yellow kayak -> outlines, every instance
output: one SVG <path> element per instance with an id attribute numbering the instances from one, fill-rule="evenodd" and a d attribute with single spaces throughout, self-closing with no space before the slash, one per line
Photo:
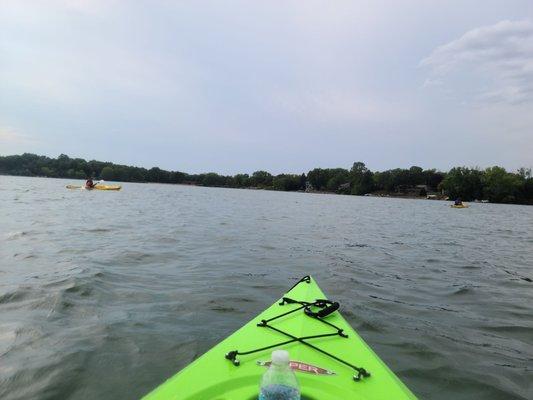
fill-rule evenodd
<path id="1" fill-rule="evenodd" d="M 450 205 L 450 207 L 455 208 L 468 208 L 469 206 L 465 204 L 458 205 L 452 204 L 454 205 Z"/>
<path id="2" fill-rule="evenodd" d="M 116 191 L 121 189 L 121 185 L 103 185 L 97 184 L 92 188 L 88 188 L 83 185 L 67 185 L 66 188 L 68 189 L 72 189 L 99 190 L 112 190 Z"/>

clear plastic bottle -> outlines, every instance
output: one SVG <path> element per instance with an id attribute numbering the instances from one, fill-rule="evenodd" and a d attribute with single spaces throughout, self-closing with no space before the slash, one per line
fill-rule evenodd
<path id="1" fill-rule="evenodd" d="M 272 352 L 271 363 L 268 369 L 264 374 L 261 381 L 259 400 L 300 400 L 300 392 L 298 383 L 295 375 L 289 364 L 289 352 L 282 350 L 276 350 Z"/>

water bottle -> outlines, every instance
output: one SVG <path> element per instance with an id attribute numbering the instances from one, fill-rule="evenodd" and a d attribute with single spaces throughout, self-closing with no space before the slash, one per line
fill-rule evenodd
<path id="1" fill-rule="evenodd" d="M 289 364 L 289 352 L 282 350 L 274 350 L 272 354 L 270 366 L 263 376 L 261 382 L 259 400 L 300 400 L 300 392 L 298 383 L 295 375 Z"/>

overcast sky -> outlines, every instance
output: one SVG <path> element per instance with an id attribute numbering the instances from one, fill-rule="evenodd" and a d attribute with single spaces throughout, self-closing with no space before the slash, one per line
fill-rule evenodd
<path id="1" fill-rule="evenodd" d="M 355 161 L 364 161 L 372 171 L 415 165 L 445 169 L 458 165 L 481 166 L 501 165 L 509 169 L 533 165 L 533 6 L 531 0 L 429 1 L 319 1 L 311 0 L 219 1 L 1 0 L 0 5 L 0 155 L 31 152 L 53 156 L 65 153 L 71 156 L 192 172 L 237 173 L 264 169 L 274 172 L 303 172 L 315 167 L 348 167 Z"/>

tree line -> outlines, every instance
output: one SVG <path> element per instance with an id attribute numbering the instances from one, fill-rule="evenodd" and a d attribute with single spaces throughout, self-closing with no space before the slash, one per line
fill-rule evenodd
<path id="1" fill-rule="evenodd" d="M 93 160 L 87 161 L 80 158 L 71 158 L 63 154 L 55 158 L 26 153 L 21 155 L 0 156 L 0 174 L 79 179 L 85 179 L 89 177 L 111 181 L 134 182 L 148 182 L 236 188 L 254 188 L 285 191 L 322 191 L 343 194 L 362 195 L 370 193 L 399 195 L 404 194 L 424 196 L 430 193 L 446 195 L 453 199 L 458 198 L 467 201 L 486 199 L 492 202 L 507 203 L 533 204 L 533 180 L 531 169 L 522 168 L 515 172 L 508 172 L 504 168 L 496 166 L 485 169 L 461 167 L 456 167 L 447 172 L 413 166 L 407 169 L 398 168 L 379 172 L 372 172 L 361 162 L 355 162 L 350 169 L 338 168 L 316 168 L 305 174 L 283 174 L 273 175 L 266 171 L 256 171 L 251 174 L 240 174 L 229 176 L 214 173 L 190 174 L 178 171 L 167 171 L 156 167 L 149 169 Z"/>

